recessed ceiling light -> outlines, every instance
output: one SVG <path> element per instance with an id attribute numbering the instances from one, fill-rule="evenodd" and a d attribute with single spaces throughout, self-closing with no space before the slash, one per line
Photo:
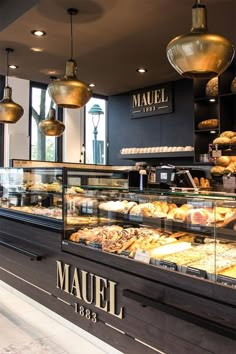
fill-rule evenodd
<path id="1" fill-rule="evenodd" d="M 7 66 L 12 69 L 16 69 L 20 67 L 19 66 L 12 64 Z"/>
<path id="2" fill-rule="evenodd" d="M 136 69 L 137 72 L 142 73 L 146 73 L 147 71 L 147 69 L 143 68 L 140 68 Z"/>
<path id="3" fill-rule="evenodd" d="M 215 102 L 217 100 L 214 98 L 209 99 L 210 102 Z"/>
<path id="4" fill-rule="evenodd" d="M 33 47 L 29 49 L 32 51 L 37 52 L 41 52 L 45 49 L 37 47 Z"/>
<path id="5" fill-rule="evenodd" d="M 95 87 L 95 84 L 94 83 L 90 83 L 89 86 L 90 87 Z"/>
<path id="6" fill-rule="evenodd" d="M 55 70 L 49 70 L 48 73 L 49 75 L 53 75 L 57 74 L 57 71 Z"/>
<path id="7" fill-rule="evenodd" d="M 31 33 L 36 36 L 41 37 L 46 35 L 46 32 L 41 30 L 32 30 Z"/>

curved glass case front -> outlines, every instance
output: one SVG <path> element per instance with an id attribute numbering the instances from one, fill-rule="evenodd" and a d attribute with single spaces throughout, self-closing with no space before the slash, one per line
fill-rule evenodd
<path id="1" fill-rule="evenodd" d="M 65 231 L 63 243 L 63 248 L 74 253 L 79 253 L 79 247 L 90 249 L 95 249 L 100 252 L 118 255 L 136 261 L 147 263 L 151 266 L 162 267 L 211 281 L 215 281 L 236 287 L 236 195 L 208 194 L 202 195 L 194 193 L 190 194 L 182 192 L 155 191 L 145 191 L 141 193 L 110 190 L 92 190 L 89 186 L 75 192 L 68 186 L 65 190 Z"/>

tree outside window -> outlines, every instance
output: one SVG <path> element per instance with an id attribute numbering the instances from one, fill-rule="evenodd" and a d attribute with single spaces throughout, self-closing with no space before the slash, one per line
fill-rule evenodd
<path id="1" fill-rule="evenodd" d="M 46 118 L 47 118 L 50 108 L 55 108 L 55 105 L 49 96 L 46 87 L 39 87 L 32 85 L 31 88 L 31 125 L 30 129 L 31 133 L 30 135 L 31 141 L 31 160 L 52 161 L 57 161 L 57 140 L 58 138 L 46 136 L 42 134 L 38 127 L 40 122 Z"/>

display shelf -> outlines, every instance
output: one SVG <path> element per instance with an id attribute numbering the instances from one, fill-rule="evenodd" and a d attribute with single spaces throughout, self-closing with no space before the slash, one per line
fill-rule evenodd
<path id="1" fill-rule="evenodd" d="M 219 128 L 211 128 L 209 129 L 195 129 L 195 133 L 209 133 L 213 131 L 215 131 L 216 134 L 219 130 Z"/>
<path id="2" fill-rule="evenodd" d="M 149 153 L 131 154 L 121 154 L 119 158 L 131 160 L 150 159 L 155 158 L 153 159 L 160 158 L 169 158 L 194 157 L 194 152 L 192 151 L 182 151 L 178 152 L 167 152 L 153 153 Z"/>
<path id="3" fill-rule="evenodd" d="M 236 93 L 230 92 L 222 94 L 221 93 L 220 97 L 236 97 Z"/>
<path id="4" fill-rule="evenodd" d="M 202 102 L 200 101 L 204 102 L 204 101 L 208 102 L 208 101 L 211 103 L 216 103 L 218 99 L 218 96 L 205 96 L 201 97 L 197 97 L 195 98 L 195 102 Z M 216 101 L 209 101 L 212 100 L 213 99 Z"/>

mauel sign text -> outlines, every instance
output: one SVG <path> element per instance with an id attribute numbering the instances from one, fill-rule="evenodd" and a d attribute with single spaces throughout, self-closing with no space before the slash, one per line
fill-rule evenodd
<path id="1" fill-rule="evenodd" d="M 166 84 L 158 88 L 147 90 L 143 90 L 132 94 L 132 103 L 131 114 L 132 118 L 136 118 L 143 117 L 150 115 L 156 115 L 160 114 L 169 113 L 173 111 L 172 102 L 172 88 L 170 84 Z"/>

